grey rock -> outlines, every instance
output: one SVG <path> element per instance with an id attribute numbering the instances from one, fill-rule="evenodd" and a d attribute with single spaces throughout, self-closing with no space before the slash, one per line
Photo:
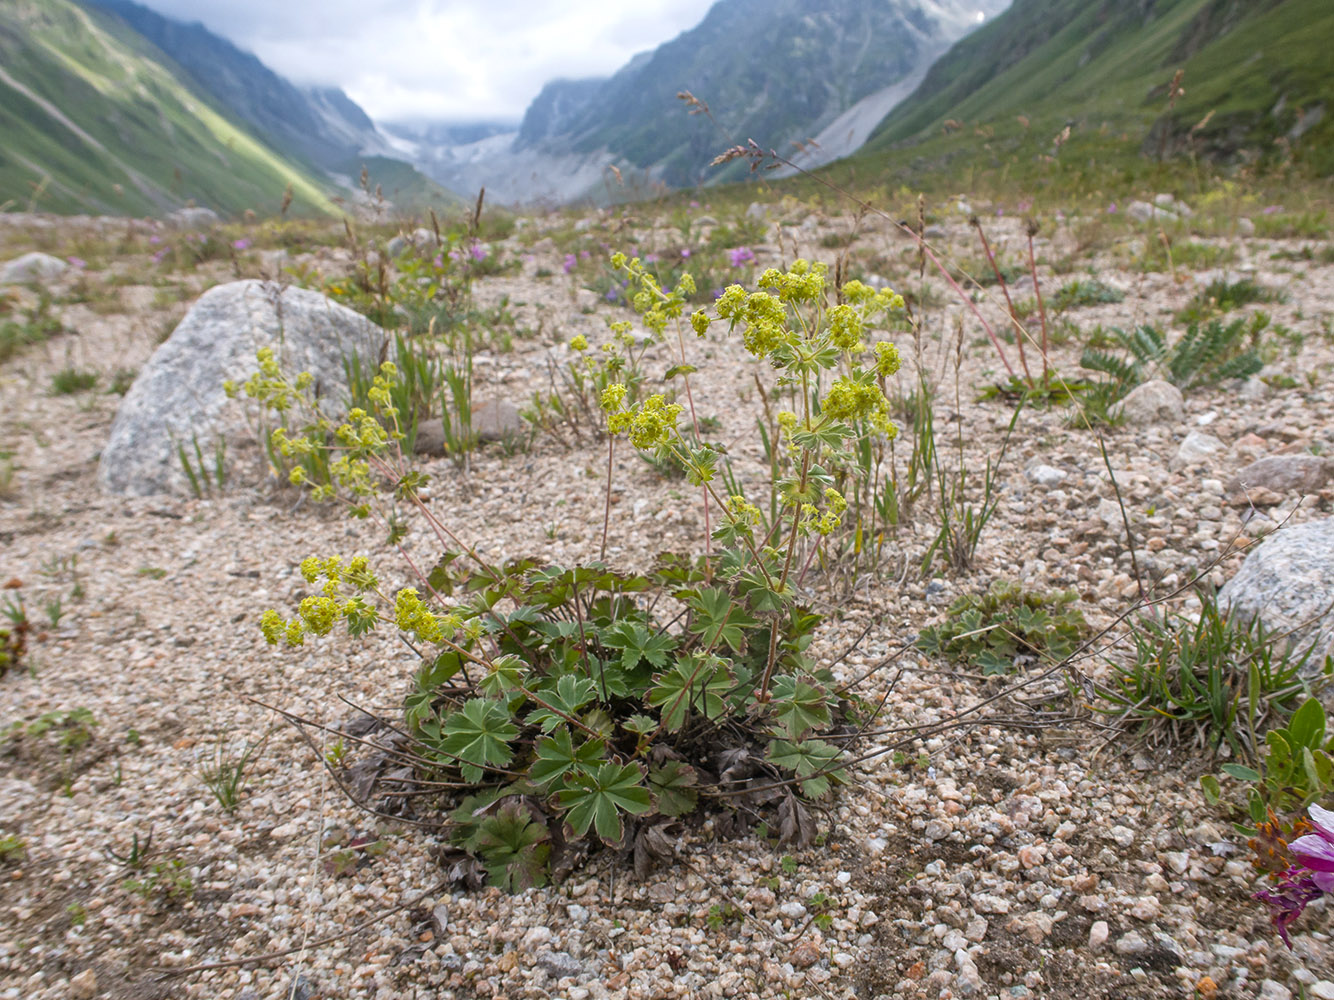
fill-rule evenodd
<path id="1" fill-rule="evenodd" d="M 1255 236 L 1256 228 L 1254 223 L 1250 218 L 1242 217 L 1237 220 L 1237 231 L 1240 236 L 1245 237 Z"/>
<path id="2" fill-rule="evenodd" d="M 566 952 L 545 951 L 538 954 L 536 964 L 550 975 L 558 979 L 568 977 L 576 977 L 584 974 L 585 970 L 582 964 Z"/>
<path id="3" fill-rule="evenodd" d="M 1142 953 L 1147 950 L 1148 944 L 1138 932 L 1131 931 L 1118 938 L 1114 945 L 1114 950 L 1119 954 L 1125 955 Z"/>
<path id="4" fill-rule="evenodd" d="M 1240 496 L 1249 490 L 1259 488 L 1270 490 L 1276 493 L 1297 495 L 1314 493 L 1324 488 L 1334 477 L 1334 460 L 1307 454 L 1267 456 L 1251 463 L 1238 472 L 1227 484 L 1227 493 Z"/>
<path id="5" fill-rule="evenodd" d="M 746 218 L 753 221 L 765 221 L 768 216 L 768 210 L 766 206 L 757 202 L 752 202 L 748 207 L 745 213 Z"/>
<path id="6" fill-rule="evenodd" d="M 1179 217 L 1173 212 L 1160 206 L 1137 200 L 1130 203 L 1126 210 L 1126 214 L 1134 220 L 1139 222 L 1160 221 L 1175 221 Z"/>
<path id="7" fill-rule="evenodd" d="M 211 456 L 219 438 L 228 444 L 248 440 L 244 403 L 229 401 L 222 386 L 227 379 L 242 384 L 256 369 L 255 353 L 264 346 L 275 347 L 286 372 L 310 371 L 331 416 L 336 416 L 347 392 L 343 356 L 354 353 L 376 364 L 389 347 L 385 333 L 367 319 L 313 291 L 253 280 L 220 285 L 204 293 L 146 364 L 121 403 L 100 460 L 99 482 L 108 493 L 135 495 L 189 492 L 177 449 L 180 443 L 192 450 L 196 440 L 204 456 Z"/>
<path id="8" fill-rule="evenodd" d="M 218 214 L 212 210 L 204 207 L 186 207 L 168 214 L 165 220 L 169 226 L 176 229 L 187 230 L 207 229 L 219 224 L 221 220 Z"/>
<path id="9" fill-rule="evenodd" d="M 1334 1000 L 1334 981 L 1326 980 L 1322 979 L 1312 984 L 1308 991 L 1308 996 L 1314 1000 Z"/>
<path id="10" fill-rule="evenodd" d="M 1213 458 L 1223 452 L 1225 447 L 1222 441 L 1213 435 L 1198 431 L 1190 431 L 1182 441 L 1175 456 L 1170 464 L 1174 470 L 1197 464 L 1209 464 Z"/>
<path id="11" fill-rule="evenodd" d="M 1193 210 L 1185 203 L 1180 201 L 1170 194 L 1166 193 L 1160 193 L 1154 197 L 1154 204 L 1159 208 L 1167 210 L 1177 216 L 1187 218 L 1193 216 Z"/>
<path id="12" fill-rule="evenodd" d="M 1262 1000 L 1291 1000 L 1292 994 L 1287 987 L 1273 979 L 1264 979 L 1259 983 L 1258 997 Z"/>
<path id="13" fill-rule="evenodd" d="M 1184 399 L 1179 389 L 1166 381 L 1155 379 L 1139 385 L 1113 408 L 1113 414 L 1123 414 L 1127 423 L 1134 424 L 1163 423 L 1180 423 L 1184 418 Z"/>
<path id="14" fill-rule="evenodd" d="M 92 968 L 88 968 L 72 977 L 69 982 L 69 992 L 73 1000 L 91 1000 L 96 997 L 99 989 L 96 973 Z"/>
<path id="15" fill-rule="evenodd" d="M 41 252 L 30 252 L 6 263 L 0 269 L 0 284 L 22 284 L 56 278 L 67 272 L 70 265 L 63 260 Z"/>
<path id="16" fill-rule="evenodd" d="M 1268 634 L 1291 632 L 1287 643 L 1294 652 L 1312 651 L 1303 668 L 1306 676 L 1317 676 L 1326 655 L 1334 654 L 1334 517 L 1283 528 L 1266 537 L 1247 557 L 1236 574 L 1218 593 L 1218 606 L 1244 622 L 1259 618 Z"/>
<path id="17" fill-rule="evenodd" d="M 1066 473 L 1061 469 L 1041 463 L 1036 463 L 1026 468 L 1025 477 L 1031 482 L 1041 486 L 1052 486 L 1066 479 Z"/>

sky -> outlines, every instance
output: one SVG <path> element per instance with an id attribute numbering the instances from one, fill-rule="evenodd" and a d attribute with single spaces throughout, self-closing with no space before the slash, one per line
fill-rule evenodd
<path id="1" fill-rule="evenodd" d="M 636 0 L 628 5 L 600 0 L 138 0 L 149 7 L 181 21 L 199 21 L 295 83 L 340 86 L 376 120 L 517 121 L 544 84 L 556 78 L 611 75 L 637 53 L 654 48 L 700 22 L 714 0 Z"/>

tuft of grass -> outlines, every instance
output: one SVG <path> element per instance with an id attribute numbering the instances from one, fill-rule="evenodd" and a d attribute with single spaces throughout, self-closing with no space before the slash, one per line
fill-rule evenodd
<path id="1" fill-rule="evenodd" d="M 60 370 L 53 375 L 51 389 L 53 395 L 70 395 L 88 391 L 95 387 L 99 377 L 96 372 L 77 369 L 71 366 Z"/>
<path id="2" fill-rule="evenodd" d="M 1075 591 L 1039 592 L 1026 590 L 1014 583 L 997 581 L 983 594 L 961 596 L 952 603 L 943 623 L 922 629 L 915 645 L 927 655 L 942 655 L 980 668 L 987 676 L 1008 673 L 1021 661 L 1058 662 L 1072 654 L 1080 641 L 1088 634 L 1089 627 L 1082 613 L 1073 605 L 1078 596 Z"/>
<path id="3" fill-rule="evenodd" d="M 1248 277 L 1232 283 L 1221 277 L 1210 283 L 1195 296 L 1177 315 L 1178 321 L 1190 324 L 1198 323 L 1254 303 L 1266 303 L 1282 301 L 1284 297 L 1281 292 L 1263 286 Z"/>

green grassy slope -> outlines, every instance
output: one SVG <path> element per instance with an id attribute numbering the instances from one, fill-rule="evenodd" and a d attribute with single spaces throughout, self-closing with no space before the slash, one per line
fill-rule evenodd
<path id="1" fill-rule="evenodd" d="M 59 212 L 126 214 L 157 213 L 193 201 L 229 215 L 249 208 L 264 214 L 276 211 L 286 187 L 292 185 L 296 211 L 334 212 L 322 185 L 308 171 L 276 153 L 229 120 L 173 74 L 155 49 L 115 20 L 65 0 L 7 0 L 0 8 L 0 204 Z"/>
<path id="2" fill-rule="evenodd" d="M 935 65 L 917 92 L 883 121 L 864 150 L 870 155 L 915 144 L 927 152 L 951 145 L 941 134 L 960 123 L 959 135 L 992 134 L 1000 144 L 1018 145 L 1014 135 L 1029 127 L 1046 145 L 1068 123 L 1078 147 L 1091 148 L 1091 133 L 1109 135 L 1150 155 L 1188 151 L 1204 156 L 1245 159 L 1291 153 L 1321 174 L 1334 169 L 1334 115 L 1329 115 L 1290 145 L 1275 146 L 1273 141 L 1289 132 L 1312 106 L 1334 103 L 1334 74 L 1327 68 L 1334 39 L 1334 5 L 1327 0 L 1017 0 L 1008 12 L 962 41 Z M 1167 88 L 1177 69 L 1184 70 L 1184 96 L 1170 109 Z"/>

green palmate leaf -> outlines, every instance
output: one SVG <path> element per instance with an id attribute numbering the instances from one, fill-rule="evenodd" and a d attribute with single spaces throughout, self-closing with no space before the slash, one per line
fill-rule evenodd
<path id="1" fill-rule="evenodd" d="M 517 655 L 504 655 L 493 660 L 485 677 L 481 679 L 479 686 L 482 693 L 492 698 L 500 698 L 518 691 L 522 686 L 528 667 Z"/>
<path id="2" fill-rule="evenodd" d="M 427 583 L 434 592 L 443 596 L 449 596 L 453 591 L 457 578 L 451 569 L 451 564 L 461 555 L 456 552 L 445 552 L 427 575 Z"/>
<path id="3" fill-rule="evenodd" d="M 692 710 L 698 712 L 706 718 L 720 718 L 726 709 L 724 696 L 731 686 L 733 679 L 724 661 L 716 656 L 700 653 L 677 661 L 673 668 L 657 676 L 648 698 L 650 705 L 661 709 L 662 727 L 671 733 L 679 730 Z"/>
<path id="4" fill-rule="evenodd" d="M 694 788 L 698 780 L 694 769 L 678 761 L 669 761 L 659 767 L 651 769 L 648 776 L 649 786 L 655 800 L 658 812 L 664 816 L 675 817 L 690 813 L 697 807 L 698 795 Z"/>
<path id="5" fill-rule="evenodd" d="M 528 778 L 536 785 L 544 786 L 568 773 L 579 771 L 591 772 L 602 760 L 606 743 L 600 739 L 590 739 L 576 747 L 569 730 L 563 725 L 554 730 L 550 736 L 539 739 L 535 747 L 536 758 L 528 771 Z"/>
<path id="6" fill-rule="evenodd" d="M 583 837 L 592 825 L 601 839 L 609 844 L 619 843 L 624 832 L 620 813 L 641 814 L 651 809 L 650 792 L 643 786 L 644 772 L 638 764 L 619 765 L 614 763 L 604 763 L 594 772 L 573 772 L 565 776 L 565 786 L 557 795 L 561 807 L 567 810 L 566 821 L 575 837 Z"/>
<path id="7" fill-rule="evenodd" d="M 518 736 L 519 729 L 511 722 L 509 714 L 503 704 L 491 700 L 478 698 L 467 701 L 461 710 L 454 712 L 445 719 L 441 730 L 443 738 L 439 748 L 446 754 L 457 759 L 465 781 L 472 783 L 480 782 L 487 766 L 505 767 L 513 759 L 513 753 L 508 744 Z"/>
<path id="8" fill-rule="evenodd" d="M 602 632 L 601 641 L 604 646 L 621 651 L 621 665 L 625 671 L 632 671 L 642 662 L 646 662 L 657 668 L 662 668 L 668 662 L 669 654 L 678 644 L 670 634 L 648 630 L 642 623 L 622 620 Z"/>
<path id="9" fill-rule="evenodd" d="M 554 685 L 546 685 L 537 693 L 550 707 L 538 707 L 525 718 L 527 723 L 540 726 L 544 732 L 549 732 L 569 719 L 576 717 L 579 709 L 593 698 L 595 693 L 595 683 L 587 678 L 567 674 L 560 676 Z"/>
<path id="10" fill-rule="evenodd" d="M 474 848 L 481 857 L 491 884 L 509 892 L 517 892 L 546 885 L 549 831 L 543 824 L 534 820 L 528 809 L 518 803 L 507 802 L 493 815 L 482 820 L 472 840 Z"/>
<path id="11" fill-rule="evenodd" d="M 752 618 L 727 590 L 722 588 L 703 588 L 698 590 L 684 591 L 680 595 L 696 614 L 689 627 L 691 632 L 700 636 L 707 650 L 715 648 L 720 644 L 724 644 L 739 654 L 746 649 L 746 629 L 758 626 L 759 622 Z"/>
<path id="12" fill-rule="evenodd" d="M 637 712 L 622 722 L 622 727 L 626 730 L 641 736 L 653 733 L 658 728 L 658 721 L 647 715 Z"/>
<path id="13" fill-rule="evenodd" d="M 771 713 L 779 733 L 791 740 L 801 740 L 810 730 L 827 727 L 830 722 L 830 711 L 828 697 L 822 689 L 805 681 L 784 675 L 775 678 L 772 685 Z"/>
<path id="14" fill-rule="evenodd" d="M 776 739 L 770 743 L 766 756 L 776 766 L 792 772 L 799 778 L 803 794 L 810 798 L 819 798 L 829 790 L 831 780 L 842 782 L 844 778 L 843 770 L 833 766 L 842 753 L 838 748 L 822 740 L 806 740 L 796 743 L 781 739 Z"/>

